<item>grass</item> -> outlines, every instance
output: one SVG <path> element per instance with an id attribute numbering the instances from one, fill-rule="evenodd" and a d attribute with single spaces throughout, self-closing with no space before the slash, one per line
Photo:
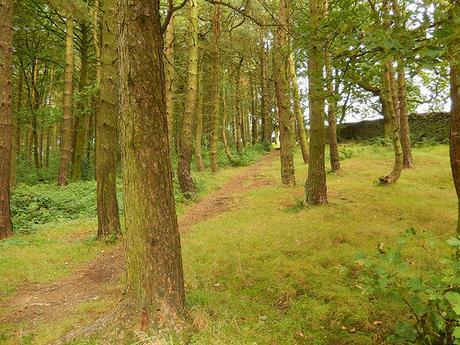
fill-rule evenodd
<path id="1" fill-rule="evenodd" d="M 372 255 L 380 242 L 390 247 L 406 229 L 411 227 L 425 231 L 431 235 L 439 251 L 445 251 L 444 241 L 453 235 L 456 222 L 456 200 L 451 180 L 447 145 L 414 148 L 415 168 L 404 173 L 396 185 L 384 187 L 377 186 L 378 177 L 391 171 L 392 151 L 387 147 L 353 144 L 340 147 L 345 159 L 340 172 L 328 174 L 329 206 L 313 208 L 302 207 L 299 202 L 302 198 L 307 169 L 301 162 L 299 153 L 296 162 L 298 187 L 290 188 L 280 187 L 278 159 L 261 173 L 276 181 L 271 185 L 256 188 L 238 196 L 238 207 L 214 218 L 197 224 L 183 236 L 183 253 L 188 305 L 195 330 L 188 341 L 193 344 L 385 344 L 395 322 L 408 317 L 405 310 L 385 299 L 370 301 L 356 286 L 356 281 L 344 271 L 353 270 L 358 254 Z M 68 241 L 68 238 L 80 238 L 79 233 L 88 233 L 95 226 L 94 221 L 80 224 L 75 221 L 47 228 L 31 235 L 20 235 L 12 239 L 18 243 L 3 244 L 0 253 L 0 277 L 11 277 L 7 283 L 1 282 L 1 289 L 10 293 L 24 279 L 31 281 L 51 281 L 68 274 L 81 263 L 88 260 L 108 245 L 89 240 Z M 108 301 L 80 306 L 69 318 L 50 325 L 39 325 L 29 343 L 45 345 L 51 336 L 93 317 L 96 310 L 101 312 Z M 205 173 L 197 177 L 210 193 L 235 173 L 236 169 L 225 169 L 215 177 Z M 424 253 L 413 251 L 412 255 L 420 271 L 434 269 Z M 186 206 L 182 204 L 179 209 L 182 213 Z"/>

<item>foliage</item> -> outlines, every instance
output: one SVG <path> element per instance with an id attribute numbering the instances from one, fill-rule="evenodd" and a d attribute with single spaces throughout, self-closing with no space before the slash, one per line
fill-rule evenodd
<path id="1" fill-rule="evenodd" d="M 447 242 L 456 250 L 445 257 L 438 257 L 433 253 L 434 249 L 427 234 L 420 233 L 411 228 L 397 241 L 397 245 L 393 248 L 384 248 L 383 244 L 379 245 L 379 254 L 372 258 L 365 258 L 357 261 L 362 267 L 359 278 L 359 286 L 365 290 L 371 300 L 383 298 L 390 298 L 393 302 L 401 305 L 410 315 L 409 321 L 401 321 L 396 325 L 395 334 L 390 337 L 391 344 L 424 344 L 428 345 L 453 344 L 460 344 L 460 262 L 455 255 L 460 248 L 460 239 L 452 238 Z M 432 261 L 427 269 L 423 271 L 416 269 L 417 265 L 417 257 L 410 256 L 410 249 L 415 250 L 417 256 L 421 257 L 428 254 Z"/>

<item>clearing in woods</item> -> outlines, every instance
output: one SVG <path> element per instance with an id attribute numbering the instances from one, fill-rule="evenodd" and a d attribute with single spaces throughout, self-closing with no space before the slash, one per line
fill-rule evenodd
<path id="1" fill-rule="evenodd" d="M 278 152 L 269 153 L 251 167 L 233 169 L 220 189 L 187 206 L 179 217 L 182 239 L 188 305 L 194 328 L 190 344 L 382 344 L 396 321 L 406 318 L 407 312 L 384 298 L 372 301 L 362 294 L 352 277 L 341 273 L 346 269 L 353 271 L 357 253 L 372 255 L 380 242 L 390 247 L 406 229 L 411 227 L 429 234 L 439 250 L 445 250 L 444 241 L 452 235 L 456 219 L 455 207 L 456 201 L 450 175 L 447 145 L 414 149 L 416 168 L 405 172 L 395 186 L 380 187 L 374 182 L 392 166 L 392 152 L 388 147 L 353 145 L 341 148 L 347 157 L 340 172 L 328 175 L 330 205 L 306 210 L 300 206 L 307 167 L 300 162 L 300 153 L 296 158 L 297 185 L 294 189 L 280 186 Z M 64 230 L 60 227 L 5 241 L 0 251 L 0 274 L 12 280 L 2 283 L 2 301 L 0 305 L 0 342 L 6 344 L 45 344 L 69 330 L 96 318 L 114 305 L 123 288 L 123 245 L 93 243 L 94 223 L 80 224 L 73 222 Z M 59 252 L 65 251 L 93 259 L 79 262 L 62 262 L 66 267 L 58 279 L 45 278 L 45 283 L 27 272 L 56 269 L 51 265 L 64 260 Z M 434 269 L 426 253 L 413 251 L 414 269 L 425 270 Z M 22 282 L 16 275 L 18 270 L 25 271 Z M 28 255 L 38 247 L 41 254 Z M 17 259 L 17 267 L 10 263 Z"/>

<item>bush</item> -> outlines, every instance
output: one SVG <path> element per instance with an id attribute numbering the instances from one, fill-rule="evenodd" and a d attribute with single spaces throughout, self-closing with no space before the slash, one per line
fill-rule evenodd
<path id="1" fill-rule="evenodd" d="M 433 247 L 428 239 L 418 233 L 413 229 L 409 229 L 398 241 L 396 248 L 385 250 L 380 246 L 378 254 L 372 258 L 362 258 L 356 262 L 361 267 L 357 285 L 362 287 L 371 299 L 388 298 L 405 308 L 410 315 L 409 321 L 404 321 L 397 324 L 393 334 L 389 340 L 393 344 L 424 344 L 428 345 L 449 344 L 460 344 L 460 262 L 454 253 L 443 258 L 437 258 L 433 253 Z M 425 266 L 416 270 L 416 265 L 405 251 L 416 250 L 419 255 L 428 255 L 433 267 L 427 270 Z M 460 239 L 454 238 L 447 241 L 458 252 L 460 248 Z"/>

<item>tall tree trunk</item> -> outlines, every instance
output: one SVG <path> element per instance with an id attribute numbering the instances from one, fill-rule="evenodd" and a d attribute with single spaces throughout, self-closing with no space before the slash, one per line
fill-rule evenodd
<path id="1" fill-rule="evenodd" d="M 222 92 L 223 106 L 222 137 L 224 148 L 225 153 L 229 161 L 232 162 L 232 157 L 230 148 L 228 143 L 227 134 L 227 126 L 228 128 L 227 119 L 227 105 L 226 92 L 225 83 L 223 80 L 222 85 Z"/>
<path id="2" fill-rule="evenodd" d="M 0 0 L 0 240 L 12 235 L 13 231 L 11 218 L 9 193 L 10 187 L 10 170 L 12 138 L 12 74 L 13 60 L 12 56 L 13 52 L 13 0 Z"/>
<path id="3" fill-rule="evenodd" d="M 269 110 L 267 106 L 268 99 L 267 90 L 268 85 L 267 66 L 267 52 L 265 46 L 265 36 L 263 31 L 261 29 L 260 34 L 260 67 L 260 84 L 261 90 L 260 111 L 260 115 L 262 123 L 262 130 L 261 134 L 262 138 L 262 142 L 266 150 L 270 152 L 271 146 L 271 135 L 272 131 L 271 127 L 270 114 Z"/>
<path id="4" fill-rule="evenodd" d="M 235 108 L 234 117 L 234 137 L 236 144 L 237 153 L 241 153 L 242 147 L 241 124 L 242 111 L 241 106 L 241 70 L 243 61 L 242 57 L 237 66 L 235 75 L 234 92 L 234 110 Z"/>
<path id="5" fill-rule="evenodd" d="M 304 122 L 302 108 L 301 110 L 300 95 L 296 73 L 295 64 L 292 54 L 289 59 L 289 66 L 291 86 L 292 93 L 294 106 L 294 113 L 297 125 L 297 129 L 299 138 L 303 161 L 306 165 L 308 162 L 308 157 L 309 153 L 307 133 Z"/>
<path id="6" fill-rule="evenodd" d="M 174 56 L 175 24 L 175 15 L 173 14 L 168 25 L 166 29 L 165 36 L 165 56 L 166 60 L 165 65 L 165 77 L 166 75 L 165 83 L 166 105 L 166 110 L 168 122 L 168 132 L 169 142 L 172 148 L 173 146 L 174 111 L 175 89 L 175 71 L 174 66 L 175 60 Z"/>
<path id="7" fill-rule="evenodd" d="M 292 186 L 295 185 L 295 176 L 293 150 L 291 118 L 289 95 L 289 85 L 287 75 L 288 70 L 289 50 L 288 46 L 289 44 L 288 32 L 289 28 L 289 0 L 280 0 L 279 7 L 279 20 L 280 24 L 277 29 L 275 37 L 274 68 L 275 89 L 278 106 L 278 113 L 280 136 L 281 179 L 284 185 Z"/>
<path id="8" fill-rule="evenodd" d="M 392 139 L 395 156 L 394 166 L 390 174 L 379 178 L 380 184 L 385 185 L 394 183 L 399 179 L 401 172 L 403 163 L 400 136 L 400 123 L 398 107 L 395 103 L 399 100 L 396 94 L 396 86 L 394 78 L 393 62 L 391 57 L 387 57 L 384 62 L 383 78 L 384 82 L 384 93 L 385 101 L 387 105 L 393 131 Z"/>
<path id="9" fill-rule="evenodd" d="M 310 42 L 310 48 L 308 60 L 309 105 L 310 119 L 310 140 L 309 163 L 308 175 L 305 187 L 305 203 L 311 205 L 320 205 L 327 204 L 327 191 L 325 165 L 324 115 L 324 109 L 325 101 L 324 97 L 323 70 L 324 65 L 321 39 L 319 31 L 324 15 L 324 8 L 322 0 L 310 0 L 309 3 L 310 18 L 312 30 L 312 36 Z"/>
<path id="10" fill-rule="evenodd" d="M 117 63 L 118 57 L 116 43 L 116 0 L 104 0 L 103 8 L 104 8 L 102 43 L 101 56 L 101 81 L 99 95 L 99 103 L 96 107 L 97 111 L 96 120 L 96 167 L 97 201 L 98 227 L 97 238 L 118 237 L 121 233 L 118 204 L 116 190 L 116 169 L 117 149 L 118 123 L 119 114 L 118 93 L 118 76 Z"/>
<path id="11" fill-rule="evenodd" d="M 81 40 L 80 55 L 81 61 L 80 72 L 79 89 L 80 97 L 77 105 L 78 113 L 78 121 L 75 121 L 76 125 L 75 132 L 76 137 L 75 142 L 72 176 L 72 178 L 75 182 L 81 179 L 81 170 L 87 136 L 89 117 L 88 111 L 89 107 L 89 101 L 87 93 L 87 89 L 89 84 L 88 66 L 89 34 L 89 27 L 87 23 L 84 22 L 80 24 L 81 32 Z"/>
<path id="12" fill-rule="evenodd" d="M 195 135 L 194 139 L 195 143 L 194 147 L 195 153 L 196 166 L 197 170 L 201 172 L 205 170 L 204 162 L 202 156 L 202 147 L 203 125 L 203 74 L 201 70 L 200 70 L 199 74 L 197 102 L 197 108 L 195 116 Z"/>
<path id="13" fill-rule="evenodd" d="M 46 141 L 45 160 L 45 165 L 48 169 L 49 165 L 50 150 L 51 144 L 51 127 L 47 127 L 46 132 Z"/>
<path id="14" fill-rule="evenodd" d="M 251 73 L 250 83 L 251 93 L 251 141 L 252 145 L 256 144 L 258 140 L 258 123 L 256 98 L 257 92 L 257 85 L 255 85 L 255 82 L 253 77 Z"/>
<path id="15" fill-rule="evenodd" d="M 21 139 L 21 128 L 18 116 L 22 108 L 23 96 L 23 75 L 24 74 L 20 73 L 18 83 L 17 95 L 16 104 L 16 114 L 13 118 L 12 141 L 11 157 L 10 170 L 10 187 L 13 188 L 16 186 L 17 178 L 17 158 L 20 153 Z"/>
<path id="16" fill-rule="evenodd" d="M 460 64 L 452 64 L 450 69 L 451 111 L 451 117 L 450 121 L 451 126 L 450 143 L 450 157 L 451 167 L 454 184 L 456 190 L 458 202 L 458 211 L 457 234 L 460 235 Z"/>
<path id="17" fill-rule="evenodd" d="M 403 168 L 413 168 L 413 162 L 411 150 L 411 146 L 409 124 L 407 109 L 406 84 L 405 70 L 404 66 L 400 60 L 398 63 L 398 78 L 397 76 L 398 85 L 397 89 L 399 108 L 400 125 L 401 137 L 401 143 L 403 155 Z"/>
<path id="18" fill-rule="evenodd" d="M 37 58 L 33 61 L 32 72 L 32 78 L 31 93 L 32 91 L 31 99 L 31 103 L 32 123 L 31 121 L 32 134 L 33 152 L 35 168 L 38 176 L 40 179 L 40 169 L 39 148 L 38 125 L 38 117 L 37 112 L 40 107 L 40 97 L 37 84 L 38 82 L 39 66 L 39 62 Z"/>
<path id="19" fill-rule="evenodd" d="M 196 109 L 197 91 L 198 57 L 198 5 L 196 0 L 189 0 L 189 32 L 190 42 L 188 57 L 189 61 L 188 70 L 187 89 L 184 115 L 182 123 L 182 127 L 179 144 L 179 160 L 177 170 L 177 174 L 182 193 L 189 198 L 193 196 L 196 192 L 196 187 L 191 175 L 191 163 L 193 144 L 192 137 L 193 121 Z"/>
<path id="20" fill-rule="evenodd" d="M 58 186 L 66 186 L 68 182 L 68 172 L 72 154 L 72 127 L 73 121 L 72 106 L 73 84 L 73 71 L 74 67 L 73 58 L 73 42 L 74 30 L 73 19 L 71 15 L 67 16 L 66 35 L 65 65 L 64 78 L 63 114 L 61 136 L 60 162 L 59 166 Z"/>
<path id="21" fill-rule="evenodd" d="M 326 47 L 325 54 L 325 61 L 327 84 L 327 90 L 328 96 L 327 100 L 328 110 L 328 114 L 327 118 L 328 122 L 328 135 L 329 143 L 330 159 L 331 171 L 338 171 L 340 168 L 340 162 L 338 146 L 337 135 L 337 107 L 335 90 L 334 85 L 334 80 L 331 54 Z"/>
<path id="22" fill-rule="evenodd" d="M 221 24 L 221 10 L 219 5 L 214 5 L 214 10 L 212 21 L 213 32 L 212 53 L 212 89 L 211 87 L 212 110 L 210 122 L 211 130 L 210 146 L 211 164 L 211 173 L 218 173 L 218 150 L 219 130 L 220 108 L 220 46 Z"/>
<path id="23" fill-rule="evenodd" d="M 119 22 L 123 23 L 120 30 L 121 120 L 121 135 L 123 183 L 125 206 L 127 253 L 127 284 L 126 299 L 131 299 L 134 307 L 134 320 L 141 323 L 141 331 L 146 331 L 148 326 L 152 323 L 160 327 L 169 327 L 176 330 L 181 330 L 185 304 L 185 299 L 180 240 L 173 194 L 172 174 L 164 89 L 163 41 L 161 32 L 159 0 L 120 0 L 120 15 Z M 194 81 L 188 85 L 196 88 L 196 59 L 192 56 L 192 73 Z M 196 4 L 191 0 L 191 6 L 196 20 Z M 189 98 L 190 104 L 194 103 L 195 98 L 193 94 Z M 187 138 L 191 144 L 191 134 Z"/>

